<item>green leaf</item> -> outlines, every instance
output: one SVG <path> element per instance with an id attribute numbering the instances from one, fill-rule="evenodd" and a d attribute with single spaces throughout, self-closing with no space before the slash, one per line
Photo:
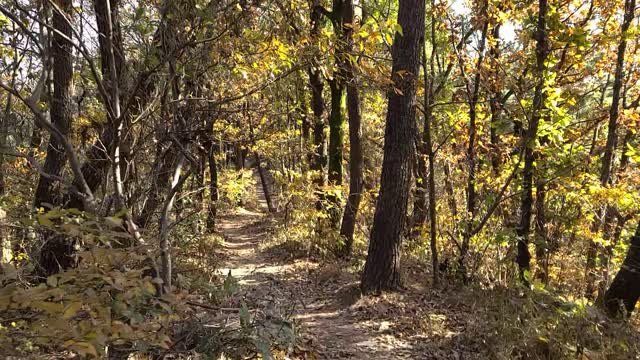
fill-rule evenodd
<path id="1" fill-rule="evenodd" d="M 404 36 L 403 31 L 403 30 L 400 24 L 395 24 L 395 30 L 402 36 Z"/>

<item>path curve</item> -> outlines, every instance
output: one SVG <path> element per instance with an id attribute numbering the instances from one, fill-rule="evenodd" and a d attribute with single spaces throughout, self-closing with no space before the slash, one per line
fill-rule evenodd
<path id="1" fill-rule="evenodd" d="M 278 329 L 277 337 L 290 336 L 281 329 L 294 329 L 296 345 L 290 350 L 296 359 L 411 359 L 411 346 L 393 337 L 388 330 L 388 324 L 358 319 L 357 312 L 362 309 L 357 303 L 357 279 L 351 274 L 345 273 L 339 265 L 321 266 L 317 263 L 306 259 L 288 260 L 286 254 L 268 250 L 260 251 L 260 245 L 270 234 L 269 217 L 262 188 L 258 179 L 256 189 L 258 203 L 255 209 L 239 209 L 236 213 L 220 216 L 218 228 L 225 238 L 223 254 L 225 260 L 220 272 L 225 275 L 229 273 L 238 280 L 240 291 L 237 295 L 259 318 L 270 320 Z"/>

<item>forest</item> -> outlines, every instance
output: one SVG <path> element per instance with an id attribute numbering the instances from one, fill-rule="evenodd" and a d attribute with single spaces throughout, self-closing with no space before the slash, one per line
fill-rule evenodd
<path id="1" fill-rule="evenodd" d="M 640 359 L 640 318 L 635 310 L 640 291 L 640 4 L 627 0 L 0 0 L 0 358 L 14 359 Z"/>

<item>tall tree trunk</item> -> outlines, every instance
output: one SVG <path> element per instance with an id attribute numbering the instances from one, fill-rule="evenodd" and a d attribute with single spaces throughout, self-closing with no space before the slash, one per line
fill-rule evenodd
<path id="1" fill-rule="evenodd" d="M 604 296 L 604 305 L 609 315 L 613 317 L 618 317 L 629 314 L 633 311 L 640 296 L 640 223 L 639 223 L 634 235 L 631 239 L 627 254 L 619 271 Z"/>
<path id="2" fill-rule="evenodd" d="M 545 103 L 544 81 L 545 62 L 550 50 L 548 41 L 546 21 L 548 6 L 547 0 L 539 0 L 538 16 L 535 35 L 536 41 L 536 84 L 533 102 L 533 106 L 527 130 L 523 137 L 524 155 L 524 162 L 522 190 L 522 196 L 520 206 L 520 222 L 516 231 L 517 239 L 517 254 L 516 261 L 518 266 L 520 279 L 527 287 L 530 282 L 530 254 L 528 248 L 532 214 L 533 198 L 533 174 L 535 158 L 535 150 L 539 122 Z"/>
<path id="3" fill-rule="evenodd" d="M 488 27 L 487 9 L 488 3 L 482 5 L 480 13 L 483 23 L 478 49 L 478 56 L 476 64 L 475 75 L 471 86 L 467 83 L 468 96 L 469 116 L 468 145 L 466 153 L 468 165 L 467 192 L 467 203 L 465 225 L 458 263 L 458 269 L 464 281 L 467 281 L 466 259 L 469 252 L 472 229 L 476 214 L 476 172 L 477 168 L 476 149 L 477 126 L 476 128 L 477 113 L 477 109 L 480 93 L 481 72 L 484 59 L 484 50 L 486 46 Z"/>
<path id="4" fill-rule="evenodd" d="M 609 116 L 607 140 L 605 149 L 602 158 L 602 162 L 600 174 L 600 183 L 602 187 L 610 186 L 612 181 L 611 175 L 613 168 L 614 156 L 616 151 L 619 111 L 624 75 L 625 57 L 627 41 L 627 33 L 633 21 L 635 13 L 636 0 L 625 0 L 625 11 L 623 21 L 621 28 L 621 39 L 617 49 L 617 56 L 612 95 L 612 102 L 609 111 Z M 592 297 L 595 291 L 596 275 L 596 258 L 598 251 L 598 246 L 596 242 L 592 241 L 587 253 L 586 270 L 586 297 Z M 611 210 L 607 204 L 602 209 L 599 218 L 596 218 L 592 227 L 592 232 L 597 233 L 599 229 L 608 227 L 607 221 L 612 218 L 609 214 Z"/>
<path id="5" fill-rule="evenodd" d="M 54 90 L 50 111 L 52 124 L 65 136 L 69 136 L 72 119 L 72 81 L 73 77 L 72 44 L 69 40 L 72 36 L 72 30 L 70 22 L 72 11 L 72 0 L 58 0 L 57 4 L 58 10 L 53 11 L 53 28 L 55 29 L 51 51 L 53 59 L 53 80 Z M 58 177 L 62 175 L 66 161 L 65 148 L 55 137 L 51 136 L 43 169 L 44 173 Z M 37 185 L 34 200 L 34 205 L 37 209 L 45 204 L 57 205 L 61 199 L 56 195 L 62 192 L 56 188 L 55 181 L 50 178 L 41 176 Z"/>
<path id="6" fill-rule="evenodd" d="M 436 206 L 435 183 L 435 156 L 432 141 L 432 123 L 434 119 L 431 113 L 432 109 L 431 103 L 433 102 L 432 96 L 433 83 L 435 79 L 436 24 L 435 9 L 435 0 L 431 0 L 431 4 L 430 8 L 431 12 L 431 34 L 432 50 L 429 63 L 429 72 L 427 68 L 426 48 L 423 44 L 423 72 L 425 87 L 424 101 L 425 107 L 425 115 L 423 145 L 426 151 L 429 160 L 428 183 L 428 205 L 429 223 L 430 245 L 432 260 L 432 267 L 433 285 L 438 287 L 439 279 L 439 267 L 437 243 L 437 227 Z"/>
<path id="7" fill-rule="evenodd" d="M 323 117 L 325 105 L 323 97 L 323 91 L 324 85 L 322 79 L 322 75 L 319 66 L 319 49 L 315 56 L 309 69 L 309 74 L 311 93 L 311 105 L 313 113 L 313 151 L 311 169 L 318 173 L 314 181 L 316 185 L 319 197 L 321 197 L 321 189 L 326 183 L 326 177 L 325 172 L 327 165 L 327 161 L 326 136 L 325 131 L 326 125 Z M 319 35 L 322 24 L 322 15 L 318 8 L 319 4 L 319 0 L 315 0 L 311 16 L 311 35 L 312 39 L 317 39 Z"/>
<path id="8" fill-rule="evenodd" d="M 494 175 L 499 175 L 500 171 L 500 164 L 501 160 L 499 150 L 498 152 L 500 139 L 497 127 L 499 123 L 499 116 L 501 112 L 502 103 L 501 102 L 501 86 L 500 81 L 497 77 L 497 70 L 495 74 L 496 79 L 492 84 L 492 88 L 491 97 L 489 102 L 490 108 L 490 142 L 492 147 L 492 151 L 490 155 L 491 165 Z M 496 24 L 493 29 L 491 35 L 493 40 L 490 47 L 489 54 L 492 62 L 494 62 L 492 68 L 496 68 L 500 58 L 500 32 L 501 24 Z"/>
<path id="9" fill-rule="evenodd" d="M 51 55 L 53 59 L 53 96 L 51 100 L 50 120 L 63 136 L 67 137 L 70 133 L 72 118 L 72 81 L 73 77 L 72 44 L 69 40 L 72 36 L 72 30 L 70 22 L 72 10 L 72 0 L 59 0 L 56 4 L 58 9 L 53 11 L 53 26 L 55 30 L 51 50 Z M 42 247 L 38 261 L 40 275 L 47 276 L 72 266 L 75 262 L 72 255 L 73 245 L 63 237 L 47 232 L 45 234 L 46 244 Z M 58 177 L 62 176 L 67 157 L 66 158 L 64 144 L 51 134 L 43 169 L 44 173 Z M 58 205 L 62 199 L 58 197 L 61 192 L 53 180 L 47 177 L 41 176 L 37 185 L 34 201 L 34 207 L 39 208 L 47 204 Z"/>
<path id="10" fill-rule="evenodd" d="M 362 195 L 363 185 L 363 154 L 361 138 L 362 134 L 359 90 L 355 73 L 355 62 L 345 58 L 347 86 L 347 103 L 349 131 L 350 163 L 349 161 L 350 180 L 349 195 L 343 216 L 340 233 L 345 242 L 342 251 L 343 256 L 348 257 L 351 255 L 357 215 Z M 347 0 L 344 8 L 343 29 L 347 43 L 346 50 L 349 55 L 353 50 L 353 31 L 355 26 L 354 9 L 354 5 L 353 0 Z"/>
<path id="11" fill-rule="evenodd" d="M 182 169 L 185 162 L 184 154 L 180 154 L 180 156 L 175 167 L 170 187 L 164 202 L 160 216 L 159 222 L 160 234 L 160 244 L 161 272 L 161 277 L 163 281 L 162 292 L 172 292 L 172 269 L 171 242 L 169 237 L 170 227 L 171 223 L 169 217 L 174 205 L 176 195 L 190 174 L 182 175 Z"/>
<path id="12" fill-rule="evenodd" d="M 331 106 L 331 110 L 329 118 L 329 136 L 328 159 L 328 181 L 331 186 L 340 186 L 343 182 L 343 142 L 344 134 L 343 130 L 344 116 L 344 112 L 345 88 L 343 79 L 338 79 L 337 76 L 345 76 L 342 74 L 334 74 L 334 79 L 330 80 Z M 337 227 L 340 219 L 340 198 L 334 191 L 326 196 L 328 203 L 327 211 L 330 223 L 333 228 Z"/>
<path id="13" fill-rule="evenodd" d="M 4 165 L 5 161 L 4 153 L 8 150 L 8 146 L 7 142 L 10 122 L 13 118 L 12 114 L 13 106 L 13 94 L 8 93 L 6 97 L 6 103 L 2 117 L 0 120 L 0 196 L 5 194 L 6 190 L 6 185 Z M 14 36 L 11 40 L 13 48 L 13 60 L 11 66 L 12 69 L 11 74 L 11 88 L 15 88 L 16 85 L 17 75 L 20 65 L 19 55 L 17 47 L 17 36 Z"/>
<path id="14" fill-rule="evenodd" d="M 352 29 L 348 29 L 344 18 L 347 12 L 346 8 L 349 4 L 349 0 L 333 0 L 330 17 L 337 39 L 334 52 L 334 67 L 333 78 L 329 80 L 331 100 L 331 110 L 329 118 L 329 144 L 328 155 L 329 159 L 328 170 L 328 180 L 331 185 L 342 185 L 343 179 L 343 142 L 344 134 L 343 130 L 345 101 L 345 79 L 347 75 L 349 58 L 348 48 L 350 43 L 348 36 L 352 33 Z M 335 198 L 335 205 L 338 205 L 337 200 Z"/>
<path id="15" fill-rule="evenodd" d="M 412 236 L 419 235 L 422 227 L 426 220 L 430 205 L 428 205 L 428 167 L 427 162 L 430 150 L 426 142 L 431 142 L 430 133 L 427 134 L 433 118 L 433 109 L 432 105 L 434 97 L 434 85 L 433 83 L 435 75 L 434 63 L 430 61 L 430 67 L 427 71 L 426 62 L 426 58 L 423 58 L 424 64 L 424 80 L 425 84 L 424 105 L 424 118 L 423 131 L 420 144 L 417 148 L 418 151 L 416 165 L 415 192 L 413 206 L 413 213 L 411 223 L 412 228 L 411 230 Z M 434 31 L 436 24 L 435 10 L 432 2 L 430 9 L 432 13 L 431 22 L 431 55 L 430 60 L 435 60 L 435 55 L 437 51 L 437 43 L 435 39 Z"/>
<path id="16" fill-rule="evenodd" d="M 328 180 L 331 185 L 341 185 L 343 178 L 343 141 L 344 135 L 342 126 L 344 122 L 344 112 L 345 88 L 343 80 L 334 79 L 330 81 L 331 106 L 331 110 L 329 118 L 329 124 L 328 173 Z M 334 76 L 344 76 L 335 74 Z"/>
<path id="17" fill-rule="evenodd" d="M 424 0 L 399 0 L 398 22 L 404 34 L 396 33 L 392 49 L 393 64 L 392 69 L 392 77 L 394 88 L 389 91 L 388 100 L 388 110 L 386 118 L 384 152 L 380 187 L 371 234 L 368 254 L 361 280 L 361 288 L 364 293 L 378 292 L 385 289 L 396 289 L 400 284 L 400 246 L 405 220 L 412 173 L 411 169 L 415 152 L 416 124 L 415 116 L 416 108 L 416 83 L 419 72 L 420 46 L 424 33 L 425 11 Z"/>

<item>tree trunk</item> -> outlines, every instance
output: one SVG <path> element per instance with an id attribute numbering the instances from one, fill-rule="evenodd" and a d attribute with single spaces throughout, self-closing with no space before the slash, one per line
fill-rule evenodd
<path id="1" fill-rule="evenodd" d="M 51 50 L 51 55 L 53 59 L 53 94 L 50 111 L 51 121 L 63 136 L 67 137 L 70 133 L 72 118 L 72 83 L 73 77 L 72 44 L 69 40 L 72 35 L 71 25 L 67 19 L 71 19 L 72 10 L 72 0 L 60 0 L 56 3 L 58 10 L 53 11 L 53 26 L 55 30 Z M 41 249 L 38 260 L 39 274 L 46 277 L 57 272 L 61 269 L 72 267 L 76 261 L 72 257 L 73 245 L 63 237 L 47 231 L 43 234 L 46 241 Z M 63 175 L 64 167 L 67 159 L 64 144 L 51 134 L 44 165 L 42 169 L 44 173 L 59 177 Z M 61 192 L 54 180 L 40 175 L 34 198 L 34 208 L 44 207 L 46 204 L 57 205 L 63 200 L 58 196 Z"/>
<path id="2" fill-rule="evenodd" d="M 536 144 L 539 121 L 544 107 L 545 98 L 544 89 L 544 80 L 545 62 L 550 50 L 548 42 L 546 22 L 548 5 L 546 0 L 539 0 L 539 9 L 535 36 L 536 40 L 536 85 L 534 94 L 533 107 L 529 121 L 528 128 L 524 135 L 523 141 L 524 151 L 524 162 L 521 205 L 520 203 L 520 222 L 516 231 L 517 239 L 517 254 L 516 261 L 518 265 L 520 279 L 528 287 L 530 283 L 530 254 L 528 248 L 532 214 L 533 198 L 533 174 L 535 158 L 534 148 Z"/>
<path id="3" fill-rule="evenodd" d="M 535 224 L 535 242 L 536 252 L 537 270 L 536 277 L 546 285 L 548 282 L 548 272 L 549 250 L 547 240 L 545 203 L 546 197 L 546 189 L 544 181 L 541 179 L 536 180 L 536 190 L 535 207 L 536 211 Z"/>
<path id="4" fill-rule="evenodd" d="M 420 47 L 424 33 L 425 11 L 424 0 L 399 0 L 398 23 L 403 30 L 403 35 L 396 33 L 392 49 L 393 64 L 392 69 L 392 77 L 394 88 L 390 90 L 388 97 L 388 110 L 386 118 L 384 152 L 380 187 L 371 234 L 368 254 L 361 280 L 361 290 L 365 293 L 377 292 L 387 289 L 395 289 L 401 284 L 400 273 L 400 246 L 405 220 L 412 173 L 411 169 L 415 152 L 416 124 L 415 117 L 416 107 L 416 83 L 419 72 Z"/>
<path id="5" fill-rule="evenodd" d="M 426 46 L 423 53 L 424 68 L 424 80 L 425 84 L 424 105 L 424 127 L 421 139 L 421 143 L 418 148 L 417 159 L 416 179 L 415 180 L 416 188 L 414 197 L 411 235 L 414 236 L 419 235 L 422 227 L 425 223 L 430 206 L 427 201 L 428 195 L 428 182 L 427 178 L 429 175 L 427 161 L 431 151 L 426 142 L 431 142 L 430 128 L 433 117 L 433 109 L 432 104 L 434 95 L 433 92 L 433 84 L 434 72 L 433 63 L 430 63 L 430 67 L 427 71 L 426 62 Z M 433 60 L 437 50 L 433 32 L 435 28 L 436 22 L 435 16 L 432 16 L 431 35 L 431 60 Z M 432 3 L 430 9 L 433 15 L 435 11 Z"/>
<path id="6" fill-rule="evenodd" d="M 343 182 L 343 142 L 344 134 L 343 130 L 344 116 L 344 112 L 345 88 L 343 80 L 335 78 L 330 81 L 331 105 L 331 110 L 329 118 L 329 137 L 328 160 L 328 180 L 330 185 L 335 186 L 340 186 Z M 328 209 L 329 219 L 332 227 L 337 227 L 340 215 L 340 197 L 333 192 L 326 197 L 328 201 Z M 344 75 L 335 73 L 334 77 L 342 76 Z"/>
<path id="7" fill-rule="evenodd" d="M 174 167 L 177 160 L 177 152 L 173 143 L 170 143 L 165 149 L 164 142 L 160 139 L 165 139 L 169 131 L 169 127 L 165 120 L 169 117 L 168 102 L 168 90 L 165 89 L 160 96 L 160 116 L 158 122 L 155 126 L 155 137 L 157 141 L 154 161 L 151 170 L 150 187 L 143 207 L 136 219 L 136 223 L 140 225 L 142 228 L 146 228 L 154 214 L 162 203 L 162 192 L 170 181 L 171 171 Z"/>
<path id="8" fill-rule="evenodd" d="M 53 16 L 53 26 L 55 30 L 51 52 L 53 59 L 53 80 L 54 90 L 50 111 L 52 124 L 65 136 L 69 136 L 72 119 L 72 81 L 73 77 L 72 44 L 69 40 L 72 36 L 72 29 L 68 19 L 71 19 L 72 10 L 72 0 L 58 0 L 57 4 L 59 11 L 55 10 Z M 62 144 L 55 137 L 51 135 L 44 165 L 42 169 L 44 173 L 58 177 L 62 176 L 66 160 L 65 150 Z M 37 209 L 45 204 L 57 205 L 61 199 L 57 196 L 62 192 L 56 186 L 55 181 L 41 175 L 35 192 L 34 205 Z M 60 11 L 66 13 L 61 15 Z"/>
<path id="9" fill-rule="evenodd" d="M 163 205 L 159 221 L 160 237 L 161 277 L 163 281 L 163 292 L 171 293 L 172 289 L 172 269 L 171 242 L 169 237 L 170 227 L 170 221 L 169 216 L 173 208 L 175 198 L 177 193 L 191 173 L 188 173 L 182 176 L 182 170 L 185 160 L 184 155 L 181 154 L 173 173 L 171 184 Z"/>
<path id="10" fill-rule="evenodd" d="M 111 162 L 111 156 L 114 146 L 118 124 L 112 123 L 114 119 L 109 119 L 110 123 L 100 129 L 100 136 L 90 148 L 86 155 L 87 160 L 82 164 L 82 174 L 91 191 L 95 191 L 106 180 Z M 123 121 L 134 112 L 134 109 L 141 109 L 153 91 L 154 85 L 150 78 L 151 72 L 141 72 L 134 81 L 132 90 L 119 92 L 122 106 L 120 118 Z M 96 22 L 99 33 L 99 40 L 103 80 L 105 90 L 111 94 L 112 76 L 108 60 L 109 47 L 107 41 L 108 30 L 107 26 L 108 14 L 105 0 L 94 0 L 94 7 L 96 14 Z M 127 78 L 119 16 L 119 10 L 120 0 L 110 0 L 112 35 L 111 41 L 113 50 L 116 72 L 121 83 Z M 82 198 L 70 193 L 67 203 L 67 207 L 85 210 Z M 158 44 L 160 40 L 160 29 L 154 35 L 154 44 Z M 72 184 L 79 188 L 82 183 L 77 177 Z M 122 84 L 118 84 L 123 89 L 127 88 Z M 166 16 L 163 12 L 161 16 Z"/>
<path id="11" fill-rule="evenodd" d="M 218 184 L 218 178 L 217 165 L 215 157 L 215 150 L 216 146 L 212 143 L 209 148 L 208 159 L 208 165 L 210 178 L 209 193 L 209 199 L 207 221 L 207 230 L 212 233 L 215 229 L 216 225 L 217 207 L 217 203 L 219 199 Z"/>
<path id="12" fill-rule="evenodd" d="M 319 68 L 319 60 L 316 58 L 320 57 L 319 50 L 316 50 L 316 54 L 309 69 L 309 76 L 311 92 L 311 105 L 313 113 L 313 151 L 311 169 L 318 173 L 314 181 L 316 185 L 319 197 L 321 197 L 321 189 L 326 183 L 326 177 L 325 172 L 327 165 L 327 152 L 326 145 L 325 122 L 323 118 L 325 104 L 323 97 L 323 90 L 324 86 L 321 72 Z M 319 1 L 315 0 L 311 15 L 311 35 L 312 39 L 316 39 L 320 34 L 322 14 L 318 9 Z"/>
<path id="13" fill-rule="evenodd" d="M 9 233 L 7 223 L 6 211 L 0 208 L 0 270 L 5 271 L 5 266 L 12 266 L 10 263 L 13 257 L 13 250 Z"/>
<path id="14" fill-rule="evenodd" d="M 343 112 L 345 96 L 345 89 L 344 84 L 336 79 L 334 79 L 330 81 L 331 105 L 331 111 L 329 119 L 329 141 L 328 158 L 329 162 L 328 167 L 328 180 L 331 185 L 341 185 L 343 176 L 343 167 L 342 163 L 343 155 L 343 139 L 344 135 L 342 127 L 344 120 L 344 114 Z"/>
<path id="15" fill-rule="evenodd" d="M 619 271 L 604 296 L 604 306 L 609 315 L 613 317 L 619 317 L 630 314 L 634 309 L 637 302 L 640 296 L 640 222 L 634 235 L 631 239 L 627 254 Z"/>
<path id="16" fill-rule="evenodd" d="M 423 142 L 429 160 L 428 183 L 428 205 L 429 223 L 430 245 L 432 260 L 432 267 L 433 285 L 438 287 L 439 279 L 439 267 L 437 243 L 437 229 L 436 206 L 435 183 L 435 155 L 433 150 L 432 137 L 432 123 L 434 119 L 432 115 L 432 95 L 433 83 L 435 79 L 435 50 L 436 36 L 435 1 L 431 0 L 431 41 L 433 46 L 429 63 L 429 73 L 427 67 L 426 47 L 423 45 L 423 72 L 425 87 L 424 101 L 425 107 L 425 118 Z"/>
<path id="17" fill-rule="evenodd" d="M 268 210 L 270 213 L 274 213 L 275 209 L 273 205 L 266 176 L 265 171 L 262 165 L 260 155 L 256 152 L 254 152 L 256 163 L 256 167 L 258 171 L 261 182 L 266 203 L 267 203 Z"/>
<path id="18" fill-rule="evenodd" d="M 349 59 L 345 60 L 346 69 L 345 73 L 347 80 L 347 108 L 348 112 L 350 159 L 349 164 L 350 180 L 349 195 L 343 216 L 340 233 L 345 242 L 342 251 L 342 256 L 349 257 L 352 252 L 353 240 L 358 211 L 362 195 L 363 185 L 363 154 L 361 138 L 362 134 L 359 90 L 355 73 L 355 63 Z M 348 26 L 343 25 L 343 29 L 347 43 L 346 50 L 350 54 L 353 50 L 353 32 L 355 25 L 353 0 L 347 0 L 343 8 L 344 12 L 343 23 L 352 25 Z"/>
<path id="19" fill-rule="evenodd" d="M 101 62 L 101 72 L 103 76 L 103 84 L 108 94 L 113 94 L 113 86 L 121 86 L 116 82 L 126 78 L 123 72 L 125 65 L 124 53 L 122 49 L 122 41 L 119 17 L 119 0 L 111 0 L 109 8 L 105 0 L 94 0 L 94 6 L 98 36 L 99 50 Z M 110 159 L 116 135 L 117 125 L 113 123 L 114 119 L 108 118 L 109 122 L 101 131 L 99 140 L 91 146 L 86 156 L 88 160 L 82 165 L 82 173 L 90 189 L 94 192 L 107 177 L 111 163 Z M 82 199 L 76 195 L 70 194 L 66 207 L 85 210 Z M 114 74 L 110 66 L 110 55 L 112 51 L 115 64 L 116 73 Z M 74 179 L 73 185 L 78 187 L 80 179 Z M 110 22 L 112 29 L 108 29 Z M 111 33 L 111 40 L 107 39 Z M 124 94 L 120 94 L 122 99 Z"/>
<path id="20" fill-rule="evenodd" d="M 617 141 L 618 122 L 621 93 L 624 77 L 625 56 L 627 41 L 627 33 L 634 19 L 636 2 L 635 0 L 625 0 L 625 12 L 621 29 L 621 39 L 617 51 L 617 56 L 612 96 L 612 102 L 609 111 L 609 116 L 607 140 L 605 149 L 602 158 L 602 165 L 600 173 L 600 184 L 604 187 L 610 186 L 612 181 L 611 177 Z M 595 291 L 596 273 L 596 258 L 598 251 L 598 245 L 593 240 L 587 253 L 586 270 L 586 297 L 592 297 Z M 605 205 L 601 212 L 600 217 L 595 219 L 592 228 L 596 234 L 599 228 L 606 228 L 608 219 L 610 219 L 608 205 Z"/>
<path id="21" fill-rule="evenodd" d="M 501 158 L 498 150 L 499 146 L 500 138 L 497 131 L 497 127 L 499 123 L 499 117 L 502 108 L 502 104 L 500 99 L 501 95 L 501 86 L 500 81 L 497 77 L 498 71 L 493 75 L 497 78 L 493 83 L 492 93 L 489 104 L 490 106 L 490 141 L 492 151 L 490 155 L 491 165 L 494 175 L 499 175 Z M 497 64 L 492 68 L 496 68 L 500 58 L 500 24 L 496 24 L 492 31 L 492 39 L 493 41 L 489 51 L 491 61 Z"/>
<path id="22" fill-rule="evenodd" d="M 8 93 L 6 97 L 6 103 L 2 117 L 0 120 L 0 195 L 4 195 L 6 191 L 6 185 L 4 165 L 5 161 L 4 153 L 9 150 L 7 148 L 8 144 L 7 142 L 10 122 L 13 118 L 12 114 L 13 106 L 13 94 Z M 11 65 L 12 69 L 11 74 L 11 88 L 16 88 L 17 73 L 20 66 L 20 62 L 17 47 L 17 37 L 14 36 L 11 42 L 13 46 L 13 61 Z"/>

